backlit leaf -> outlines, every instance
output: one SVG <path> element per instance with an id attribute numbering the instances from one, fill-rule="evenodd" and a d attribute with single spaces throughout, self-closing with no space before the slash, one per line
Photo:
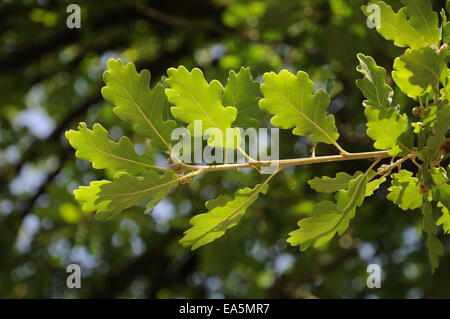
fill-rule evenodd
<path id="1" fill-rule="evenodd" d="M 442 213 L 441 217 L 437 220 L 436 224 L 438 225 L 442 225 L 443 229 L 446 234 L 450 234 L 450 215 L 449 211 L 443 204 L 439 202 L 437 206 L 442 208 Z"/>
<path id="2" fill-rule="evenodd" d="M 98 194 L 98 198 L 93 204 L 98 205 L 105 201 L 108 202 L 107 210 L 116 211 L 122 211 L 128 208 L 141 205 L 145 200 L 145 207 L 149 208 L 148 212 L 161 200 L 166 197 L 172 188 L 178 184 L 178 179 L 176 174 L 172 171 L 166 171 L 161 175 L 155 170 L 149 170 L 141 177 L 136 177 L 126 173 L 120 174 L 115 178 L 113 182 L 107 183 L 100 186 L 100 191 Z"/>
<path id="3" fill-rule="evenodd" d="M 259 105 L 262 110 L 274 115 L 271 120 L 272 125 L 285 129 L 289 129 L 294 128 L 293 134 L 303 136 L 310 135 L 311 141 L 333 144 L 339 137 L 335 123 L 334 115 L 327 115 L 327 111 L 330 101 L 329 95 L 323 90 L 319 89 L 313 94 L 314 85 L 307 73 L 300 71 L 295 75 L 286 70 L 282 70 L 279 74 L 272 72 L 264 74 L 261 88 L 264 98 L 259 101 Z"/>
<path id="4" fill-rule="evenodd" d="M 365 75 L 363 79 L 358 79 L 356 83 L 366 98 L 363 104 L 365 107 L 365 113 L 367 120 L 367 135 L 375 141 L 374 145 L 377 149 L 384 150 L 388 150 L 390 154 L 394 156 L 411 150 L 413 146 L 413 134 L 406 115 L 400 115 L 397 109 L 391 105 L 392 101 L 393 91 L 385 82 L 386 73 L 384 69 L 377 66 L 374 60 L 370 57 L 362 54 L 358 54 L 358 58 L 360 62 L 357 70 Z"/>
<path id="5" fill-rule="evenodd" d="M 439 91 L 440 75 L 446 66 L 444 53 L 440 54 L 436 53 L 436 51 L 428 47 L 420 50 L 413 50 L 409 49 L 401 56 L 394 60 L 394 70 L 392 74 L 393 79 L 403 92 L 413 99 L 417 99 L 417 97 L 422 96 L 430 92 L 438 93 Z"/>
<path id="6" fill-rule="evenodd" d="M 381 109 L 387 109 L 391 108 L 393 93 L 392 88 L 385 83 L 386 77 L 386 72 L 384 68 L 377 66 L 373 58 L 359 53 L 357 56 L 360 63 L 356 69 L 363 74 L 365 78 L 356 80 L 357 85 L 367 99 L 362 103 L 366 107 L 371 107 Z"/>
<path id="7" fill-rule="evenodd" d="M 420 153 L 426 163 L 430 163 L 434 161 L 439 160 L 440 154 L 439 152 L 445 138 L 446 134 L 450 127 L 450 108 L 448 104 L 438 104 L 438 108 L 436 114 L 436 119 L 433 126 L 433 132 L 434 134 L 427 139 L 426 146 Z"/>
<path id="8" fill-rule="evenodd" d="M 379 10 L 379 25 L 376 26 L 376 30 L 387 40 L 393 40 L 395 45 L 402 47 L 409 47 L 415 49 L 423 48 L 433 44 L 438 45 L 440 33 L 437 24 L 437 14 L 431 11 L 430 1 L 426 0 L 417 0 L 405 1 L 408 7 L 401 8 L 397 13 L 388 5 L 383 1 L 370 1 L 368 5 L 376 5 Z M 377 11 L 368 10 L 368 6 L 363 6 L 362 10 L 366 16 L 371 17 L 372 13 L 376 15 Z M 422 32 L 423 28 L 427 28 L 427 32 Z"/>
<path id="9" fill-rule="evenodd" d="M 112 182 L 105 180 L 100 181 L 92 181 L 89 186 L 80 186 L 74 193 L 76 200 L 80 202 L 82 210 L 89 212 L 96 212 L 96 219 L 107 219 L 112 217 L 121 212 L 117 210 L 110 210 L 108 207 L 109 201 L 102 201 L 97 203 L 99 196 L 100 190 L 101 192 L 100 186 L 111 183 Z"/>
<path id="10" fill-rule="evenodd" d="M 423 202 L 423 197 L 420 191 L 420 186 L 418 177 L 412 177 L 413 173 L 406 170 L 402 170 L 398 173 L 392 174 L 392 186 L 388 189 L 390 193 L 387 196 L 387 198 L 402 209 L 405 210 L 418 208 L 422 206 Z"/>
<path id="11" fill-rule="evenodd" d="M 430 0 L 402 0 L 402 2 L 406 7 L 406 11 L 409 18 L 408 23 L 416 30 L 420 32 L 423 38 L 429 45 L 433 45 L 438 46 L 440 41 L 441 32 L 438 26 L 438 16 L 437 12 L 434 12 Z"/>
<path id="12" fill-rule="evenodd" d="M 242 67 L 238 73 L 230 70 L 227 84 L 224 89 L 224 105 L 228 106 L 232 106 L 236 108 L 238 113 L 236 119 L 233 124 L 234 127 L 240 127 L 245 129 L 249 127 L 253 127 L 255 128 L 259 127 L 259 123 L 255 116 L 259 113 L 258 102 L 260 98 L 259 83 L 253 80 L 249 68 Z"/>
<path id="13" fill-rule="evenodd" d="M 316 177 L 308 181 L 308 183 L 312 188 L 318 192 L 331 193 L 336 192 L 343 189 L 347 189 L 349 182 L 364 173 L 363 172 L 357 171 L 352 175 L 342 172 L 337 173 L 334 178 L 325 176 L 320 178 Z M 378 189 L 381 184 L 387 179 L 385 178 L 381 178 L 373 180 L 367 183 L 365 196 L 367 197 L 372 195 L 374 191 Z M 371 180 L 377 173 L 372 170 L 368 172 L 367 180 Z"/>
<path id="14" fill-rule="evenodd" d="M 237 190 L 233 199 L 222 195 L 215 199 L 208 201 L 205 206 L 208 210 L 208 212 L 194 216 L 190 221 L 192 228 L 186 231 L 184 236 L 179 242 L 186 247 L 191 246 L 192 250 L 196 249 L 211 242 L 224 235 L 226 230 L 236 225 L 245 213 L 247 208 L 257 199 L 260 193 L 266 193 L 268 187 L 265 183 L 263 186 L 257 185 L 253 188 L 246 188 Z"/>
<path id="15" fill-rule="evenodd" d="M 447 174 L 443 168 L 436 168 L 432 174 L 432 178 L 435 186 L 432 191 L 433 195 L 433 200 L 439 201 L 444 208 L 450 211 L 450 182 L 448 178 Z"/>
<path id="16" fill-rule="evenodd" d="M 102 92 L 103 97 L 108 100 L 116 106 L 113 110 L 116 115 L 123 120 L 132 122 L 137 133 L 150 139 L 152 147 L 164 151 L 170 151 L 171 147 L 171 134 L 176 125 L 175 121 L 171 120 L 166 120 L 163 118 L 164 110 L 170 107 L 165 95 L 163 86 L 159 83 L 151 90 L 149 86 L 150 80 L 150 71 L 144 70 L 138 74 L 133 63 L 128 63 L 125 67 L 120 60 L 109 59 L 108 63 L 108 70 L 104 74 L 104 79 L 107 86 L 103 87 Z"/>
<path id="17" fill-rule="evenodd" d="M 308 181 L 309 186 L 318 192 L 331 193 L 336 192 L 342 189 L 346 189 L 350 181 L 356 177 L 355 175 L 350 175 L 344 172 L 338 172 L 334 178 L 325 176 L 320 178 L 316 177 Z M 362 174 L 361 172 L 357 172 L 356 175 Z"/>
<path id="18" fill-rule="evenodd" d="M 376 179 L 369 182 L 366 187 L 366 191 L 365 196 L 368 197 L 372 196 L 375 191 L 380 187 L 380 185 L 386 181 L 386 179 L 385 177 L 381 177 L 381 178 Z"/>
<path id="19" fill-rule="evenodd" d="M 400 115 L 396 109 L 392 109 L 389 111 L 383 111 L 370 106 L 365 108 L 365 114 L 368 121 L 367 124 L 367 135 L 375 141 L 374 145 L 377 149 L 384 150 L 388 150 L 389 154 L 393 156 L 411 152 L 413 147 L 414 138 L 411 126 L 409 125 L 407 116 L 405 114 Z"/>
<path id="20" fill-rule="evenodd" d="M 76 157 L 90 161 L 94 169 L 107 169 L 113 171 L 123 170 L 133 175 L 142 174 L 149 169 L 157 167 L 153 163 L 153 159 L 147 155 L 141 155 L 137 154 L 131 141 L 125 136 L 121 137 L 118 144 L 108 138 L 108 132 L 98 123 L 93 125 L 93 130 L 89 130 L 84 123 L 80 123 L 77 131 L 73 130 L 67 131 L 65 136 L 76 150 Z"/>
<path id="21" fill-rule="evenodd" d="M 422 207 L 423 221 L 423 230 L 427 235 L 426 241 L 426 245 L 428 250 L 428 254 L 430 261 L 432 272 L 439 267 L 439 256 L 443 256 L 444 252 L 444 248 L 442 243 L 436 235 L 437 231 L 436 221 L 431 204 L 427 201 L 425 201 Z"/>
<path id="22" fill-rule="evenodd" d="M 349 182 L 347 190 L 340 190 L 336 195 L 336 203 L 329 201 L 325 201 L 317 204 L 314 209 L 314 215 L 303 219 L 298 222 L 299 229 L 289 233 L 290 237 L 286 240 L 293 246 L 300 245 L 300 249 L 304 251 L 310 246 L 318 247 L 324 244 L 333 238 L 336 233 L 342 235 L 348 227 L 350 220 L 354 217 L 357 207 L 361 206 L 366 194 L 366 187 L 368 179 L 369 171 L 364 174 L 360 174 Z"/>
<path id="23" fill-rule="evenodd" d="M 201 133 L 204 134 L 206 130 L 211 128 L 217 130 L 222 134 L 223 140 L 219 140 L 212 137 L 208 140 L 208 144 L 213 147 L 226 146 L 223 141 L 226 137 L 226 129 L 230 128 L 237 116 L 237 108 L 230 106 L 224 107 L 223 102 L 223 89 L 222 85 L 219 81 L 214 80 L 209 83 L 205 80 L 203 73 L 200 69 L 194 68 L 190 73 L 183 65 L 177 68 L 170 68 L 167 72 L 169 76 L 165 82 L 170 86 L 165 92 L 170 102 L 175 106 L 171 108 L 171 112 L 176 119 L 188 124 L 188 128 L 192 136 L 198 136 L 194 130 L 194 121 L 201 121 L 202 127 Z M 232 141 L 226 140 L 227 146 L 231 145 Z"/>

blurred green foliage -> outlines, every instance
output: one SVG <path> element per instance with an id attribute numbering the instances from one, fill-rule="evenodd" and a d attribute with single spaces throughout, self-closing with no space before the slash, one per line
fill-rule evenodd
<path id="1" fill-rule="evenodd" d="M 140 209 L 130 209 L 111 221 L 95 221 L 93 214 L 82 213 L 71 192 L 78 186 L 107 177 L 84 161 L 76 159 L 63 133 L 83 120 L 90 128 L 96 121 L 109 128 L 114 140 L 125 134 L 142 150 L 146 142 L 131 133 L 131 129 L 112 114 L 112 106 L 101 98 L 102 74 L 110 57 L 136 62 L 138 69 L 149 68 L 155 81 L 171 66 L 200 67 L 208 80 L 216 78 L 224 82 L 229 70 L 249 66 L 256 80 L 260 80 L 263 72 L 285 69 L 307 71 L 317 87 L 327 88 L 331 78 L 335 79 L 331 109 L 342 137 L 339 142 L 346 150 L 354 152 L 372 150 L 372 142 L 365 133 L 361 94 L 355 84 L 358 52 L 370 55 L 391 74 L 393 58 L 403 52 L 368 28 L 360 8 L 366 1 L 321 0 L 283 1 L 206 0 L 184 1 L 77 1 L 81 8 L 81 29 L 67 29 L 67 2 L 47 0 L 9 1 L 0 2 L 0 297 L 17 298 L 141 297 L 162 298 L 184 297 L 307 298 L 389 298 L 449 297 L 450 255 L 444 256 L 436 273 L 431 275 L 420 229 L 421 215 L 419 210 L 405 212 L 386 200 L 386 187 L 379 190 L 360 207 L 348 231 L 325 247 L 301 253 L 284 242 L 288 233 L 296 228 L 297 220 L 312 213 L 313 203 L 329 197 L 312 191 L 306 181 L 314 176 L 333 175 L 339 171 L 353 172 L 367 168 L 365 161 L 332 163 L 298 167 L 276 177 L 271 184 L 271 191 L 252 205 L 238 225 L 212 244 L 192 252 L 178 243 L 192 216 L 205 211 L 203 202 L 221 194 L 231 194 L 238 188 L 257 184 L 261 179 L 252 171 L 211 173 L 177 189 L 148 216 Z M 281 158 L 307 156 L 311 141 L 281 131 Z M 382 289 L 366 288 L 366 266 L 371 263 L 381 264 L 383 272 Z M 82 289 L 66 288 L 66 265 L 77 262 L 82 268 Z M 396 101 L 411 106 L 412 101 L 399 91 L 394 93 Z M 319 145 L 317 155 L 334 154 L 333 146 Z M 435 10 L 443 6 L 443 1 L 432 1 Z M 439 231 L 447 251 L 450 243 Z M 387 1 L 396 9 L 399 1 Z"/>

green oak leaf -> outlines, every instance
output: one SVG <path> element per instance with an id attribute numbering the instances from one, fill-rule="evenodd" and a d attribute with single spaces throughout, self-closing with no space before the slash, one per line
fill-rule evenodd
<path id="1" fill-rule="evenodd" d="M 420 155 L 426 163 L 431 163 L 439 159 L 440 155 L 439 151 L 444 140 L 447 132 L 450 126 L 450 108 L 448 104 L 438 104 L 436 114 L 436 120 L 434 121 L 433 130 L 434 134 L 428 138 L 425 146 L 420 153 Z"/>
<path id="2" fill-rule="evenodd" d="M 100 190 L 101 192 L 100 186 L 111 183 L 110 181 L 104 180 L 100 181 L 92 181 L 89 186 L 81 186 L 76 190 L 74 192 L 75 197 L 78 202 L 80 202 L 82 210 L 88 212 L 96 211 L 96 219 L 102 220 L 111 218 L 121 212 L 117 210 L 112 211 L 108 207 L 109 201 L 103 201 L 96 203 L 99 196 Z"/>
<path id="3" fill-rule="evenodd" d="M 392 105 L 393 89 L 385 83 L 386 76 L 386 72 L 384 68 L 377 66 L 373 58 L 359 53 L 357 56 L 360 63 L 356 69 L 363 74 L 365 78 L 356 80 L 356 84 L 367 99 L 362 103 L 366 107 L 371 107 L 386 110 L 390 109 Z"/>
<path id="4" fill-rule="evenodd" d="M 246 68 L 242 67 L 238 73 L 231 70 L 224 90 L 224 105 L 235 107 L 237 110 L 237 117 L 233 124 L 234 127 L 240 127 L 244 129 L 251 127 L 255 128 L 259 127 L 259 121 L 254 117 L 259 113 L 258 102 L 260 98 L 259 83 L 254 81 L 250 72 L 250 68 Z"/>
<path id="5" fill-rule="evenodd" d="M 138 74 L 134 63 L 129 63 L 124 66 L 121 60 L 110 59 L 108 62 L 108 69 L 104 74 L 104 79 L 106 86 L 102 88 L 102 94 L 104 98 L 108 100 L 116 106 L 113 110 L 116 115 L 123 120 L 132 122 L 137 133 L 149 138 L 151 141 L 151 147 L 164 151 L 171 151 L 171 134 L 176 126 L 176 122 L 172 120 L 166 120 L 163 118 L 164 110 L 170 106 L 164 93 L 164 89 L 162 85 L 158 84 L 151 90 L 149 86 L 151 76 L 149 70 L 143 70 Z"/>
<path id="6" fill-rule="evenodd" d="M 363 103 L 365 107 L 365 115 L 368 120 L 367 125 L 367 135 L 375 141 L 374 145 L 377 149 L 388 150 L 389 154 L 395 156 L 405 152 L 410 152 L 413 146 L 414 138 L 411 128 L 408 123 L 408 119 L 406 115 L 400 115 L 397 109 L 391 105 L 393 94 L 392 88 L 385 84 L 386 72 L 383 68 L 377 66 L 373 58 L 358 53 L 358 59 L 360 63 L 357 70 L 365 76 L 355 82 L 362 92 L 366 99 Z M 389 130 L 385 129 L 389 126 Z"/>
<path id="7" fill-rule="evenodd" d="M 107 169 L 113 171 L 123 170 L 133 175 L 137 175 L 142 174 L 150 168 L 155 168 L 152 157 L 146 154 L 142 155 L 137 154 L 129 138 L 125 136 L 121 137 L 118 143 L 113 141 L 108 138 L 108 131 L 99 124 L 94 124 L 93 130 L 89 130 L 85 123 L 80 123 L 78 127 L 78 131 L 72 130 L 66 132 L 65 136 L 76 150 L 76 155 L 78 158 L 90 161 L 94 169 Z"/>
<path id="8" fill-rule="evenodd" d="M 261 88 L 264 98 L 259 101 L 259 107 L 263 110 L 274 115 L 271 120 L 272 125 L 285 129 L 289 129 L 294 128 L 293 134 L 303 136 L 310 135 L 312 142 L 321 142 L 330 144 L 334 144 L 338 138 L 339 134 L 335 125 L 335 120 L 333 115 L 327 115 L 327 111 L 330 101 L 329 95 L 323 90 L 319 89 L 313 94 L 314 85 L 307 73 L 300 71 L 295 75 L 286 70 L 282 70 L 279 74 L 272 72 L 263 74 L 263 82 Z"/>
<path id="9" fill-rule="evenodd" d="M 115 212 L 124 210 L 131 207 L 141 205 L 145 200 L 145 207 L 148 208 L 147 213 L 160 201 L 167 196 L 171 189 L 178 184 L 178 179 L 176 174 L 172 171 L 168 170 L 161 174 L 155 170 L 149 170 L 141 177 L 136 177 L 126 173 L 117 174 L 113 182 L 107 183 L 100 185 L 100 191 L 94 204 L 98 205 L 105 201 L 108 201 L 108 209 Z"/>
<path id="10" fill-rule="evenodd" d="M 438 108 L 437 105 L 430 105 L 424 109 L 423 113 L 423 117 L 420 122 L 410 124 L 414 127 L 414 133 L 418 134 L 417 143 L 418 150 L 423 150 L 426 142 L 427 137 L 431 134 L 436 118 Z M 421 154 L 418 155 L 422 156 Z"/>
<path id="11" fill-rule="evenodd" d="M 349 182 L 364 173 L 363 172 L 357 171 L 352 175 L 342 172 L 337 173 L 335 177 L 329 177 L 325 176 L 320 178 L 316 177 L 308 181 L 309 186 L 318 192 L 331 193 L 336 192 L 342 189 L 347 189 Z M 379 188 L 379 186 L 386 180 L 384 177 L 368 182 L 366 188 L 366 192 L 365 196 L 368 197 L 372 195 L 375 190 Z M 368 180 L 370 180 L 376 175 L 375 171 L 371 170 L 368 174 Z"/>
<path id="12" fill-rule="evenodd" d="M 393 70 L 391 74 L 394 81 L 399 88 L 404 93 L 409 97 L 415 100 L 417 100 L 422 97 L 426 98 L 421 100 L 426 100 L 431 99 L 432 91 L 431 85 L 425 90 L 417 85 L 415 85 L 410 82 L 410 78 L 413 76 L 413 72 L 410 71 L 406 66 L 405 62 L 398 56 L 394 61 Z"/>
<path id="13" fill-rule="evenodd" d="M 389 111 L 381 110 L 371 106 L 365 107 L 365 113 L 367 120 L 367 135 L 375 141 L 374 145 L 377 149 L 384 150 L 388 150 L 389 154 L 393 156 L 411 152 L 414 144 L 414 137 L 412 129 L 408 122 L 407 114 L 400 115 L 398 111 L 393 108 Z"/>
<path id="14" fill-rule="evenodd" d="M 444 23 L 443 24 L 443 28 L 442 26 L 443 32 L 443 37 L 442 41 L 447 44 L 449 44 L 450 42 L 450 22 L 446 22 Z"/>
<path id="15" fill-rule="evenodd" d="M 372 196 L 376 189 L 377 190 L 380 186 L 380 185 L 386 181 L 386 179 L 385 177 L 381 177 L 381 178 L 376 179 L 369 182 L 366 187 L 365 197 L 368 197 Z"/>
<path id="16" fill-rule="evenodd" d="M 437 111 L 442 107 L 438 107 L 438 105 L 429 105 L 429 106 L 425 108 L 423 116 L 423 118 L 421 118 L 421 125 L 422 127 L 426 127 L 428 128 L 433 126 L 437 118 Z"/>
<path id="17" fill-rule="evenodd" d="M 398 57 L 394 60 L 394 70 L 392 73 L 392 77 L 395 82 L 405 94 L 414 99 L 429 93 L 439 93 L 439 86 L 441 74 L 446 66 L 446 54 L 444 53 L 440 54 L 431 48 L 427 47 L 420 50 L 407 49 L 402 56 Z"/>
<path id="18" fill-rule="evenodd" d="M 442 42 L 448 44 L 449 40 L 450 40 L 449 35 L 450 28 L 450 24 L 448 23 L 447 12 L 444 8 L 442 8 L 440 14 L 441 18 L 441 22 Z M 446 3 L 446 6 L 450 5 L 449 4 L 448 0 Z"/>
<path id="19" fill-rule="evenodd" d="M 349 182 L 357 176 L 363 173 L 358 171 L 354 176 L 348 174 L 344 172 L 338 172 L 335 177 L 329 177 L 325 176 L 321 177 L 316 177 L 308 181 L 311 188 L 318 192 L 331 193 L 337 192 L 342 189 L 347 189 Z"/>
<path id="20" fill-rule="evenodd" d="M 442 101 L 443 100 L 447 100 L 445 101 L 450 102 L 450 70 L 448 67 L 444 67 L 441 73 L 440 82 L 441 80 L 442 86 L 442 87 L 440 91 Z M 448 48 L 444 50 L 446 50 L 446 54 L 449 55 L 449 50 Z"/>
<path id="21" fill-rule="evenodd" d="M 303 219 L 298 222 L 299 229 L 289 233 L 290 237 L 286 240 L 293 246 L 299 245 L 302 252 L 312 245 L 318 247 L 324 244 L 333 238 L 335 234 L 342 235 L 348 227 L 350 220 L 354 217 L 357 207 L 361 206 L 366 195 L 366 188 L 370 171 L 368 171 L 364 174 L 360 174 L 349 182 L 347 190 L 340 190 L 336 195 L 336 203 L 329 201 L 319 202 L 314 209 L 314 215 Z"/>
<path id="22" fill-rule="evenodd" d="M 194 130 L 194 121 L 201 121 L 202 127 L 201 135 L 203 135 L 207 129 L 217 131 L 215 134 L 221 133 L 223 140 L 216 139 L 215 137 L 211 136 L 207 143 L 212 147 L 222 147 L 235 148 L 240 144 L 232 146 L 233 142 L 226 139 L 226 129 L 230 129 L 237 116 L 237 108 L 230 106 L 224 107 L 222 99 L 223 99 L 224 90 L 222 85 L 219 81 L 214 80 L 209 83 L 205 80 L 203 73 L 200 69 L 194 68 L 190 73 L 183 65 L 177 68 L 170 68 L 167 72 L 169 76 L 165 82 L 171 87 L 165 90 L 168 100 L 175 106 L 170 109 L 175 118 L 187 124 L 191 135 L 198 136 Z M 238 128 L 232 130 L 240 137 Z"/>
<path id="23" fill-rule="evenodd" d="M 268 188 L 267 184 L 255 185 L 255 188 L 246 188 L 237 190 L 233 199 L 222 195 L 215 199 L 208 201 L 205 206 L 208 210 L 208 212 L 194 216 L 190 221 L 192 227 L 184 233 L 184 237 L 179 241 L 183 246 L 187 247 L 191 246 L 192 251 L 215 240 L 225 234 L 226 230 L 236 225 L 245 213 L 247 208 L 257 199 L 260 193 L 266 194 Z"/>
<path id="24" fill-rule="evenodd" d="M 439 42 L 440 32 L 437 26 L 437 14 L 431 11 L 431 7 L 428 0 L 413 0 L 404 2 L 408 5 L 402 8 L 396 13 L 392 8 L 383 1 L 370 1 L 368 6 L 363 6 L 362 10 L 365 15 L 371 18 L 373 14 L 377 14 L 377 10 L 373 11 L 368 9 L 370 5 L 376 5 L 379 10 L 379 25 L 375 26 L 378 33 L 388 40 L 393 40 L 395 45 L 401 47 L 409 47 L 413 49 L 418 49 L 433 45 L 438 45 Z M 428 26 L 430 32 L 423 32 L 421 31 Z M 421 22 L 427 24 L 422 27 Z M 436 38 L 437 32 L 439 32 L 439 37 Z M 428 1 L 428 5 L 423 3 Z M 418 8 L 413 8 L 416 4 Z M 417 25 L 420 25 L 417 29 Z"/>
<path id="25" fill-rule="evenodd" d="M 442 208 L 442 213 L 441 217 L 437 220 L 436 224 L 438 225 L 442 225 L 444 233 L 449 234 L 450 234 L 450 214 L 448 209 L 440 202 L 439 202 L 437 206 Z"/>
<path id="26" fill-rule="evenodd" d="M 389 193 L 386 198 L 391 201 L 395 204 L 399 206 L 402 210 L 415 209 L 421 207 L 423 203 L 423 197 L 421 193 L 420 185 L 418 177 L 412 177 L 413 173 L 406 170 L 402 170 L 398 173 L 392 174 L 392 186 L 388 189 Z"/>
<path id="27" fill-rule="evenodd" d="M 436 235 L 438 230 L 437 228 L 436 221 L 431 204 L 427 201 L 425 201 L 422 206 L 423 222 L 422 230 L 427 234 L 426 245 L 428 250 L 428 254 L 432 271 L 433 273 L 439 266 L 439 256 L 443 256 L 444 252 L 444 248 L 442 243 Z"/>
<path id="28" fill-rule="evenodd" d="M 434 45 L 438 47 L 440 42 L 441 32 L 438 25 L 438 13 L 433 11 L 431 1 L 425 0 L 402 0 L 402 2 L 406 7 L 406 11 L 409 18 L 408 22 L 415 30 L 419 31 L 422 35 L 424 40 L 430 45 Z"/>
<path id="29" fill-rule="evenodd" d="M 439 201 L 443 207 L 450 211 L 450 183 L 447 174 L 443 168 L 437 168 L 433 170 L 432 178 L 435 186 L 432 190 L 432 194 L 433 200 Z"/>

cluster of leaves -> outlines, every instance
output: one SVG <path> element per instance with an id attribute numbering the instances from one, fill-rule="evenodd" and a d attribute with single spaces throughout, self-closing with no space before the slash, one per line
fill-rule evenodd
<path id="1" fill-rule="evenodd" d="M 202 133 L 211 128 L 225 133 L 225 129 L 236 128 L 258 127 L 261 110 L 271 115 L 271 125 L 283 129 L 292 129 L 293 135 L 308 136 L 314 144 L 323 143 L 335 145 L 343 157 L 354 158 L 337 143 L 339 136 L 333 115 L 327 114 L 330 98 L 329 94 L 321 89 L 314 90 L 314 84 L 307 73 L 300 71 L 296 74 L 286 71 L 264 73 L 261 84 L 253 80 L 249 68 L 241 68 L 239 72 L 231 71 L 224 87 L 217 79 L 208 83 L 200 69 L 188 70 L 184 67 L 170 68 L 158 84 L 150 89 L 150 74 L 146 69 L 138 73 L 134 64 L 111 59 L 104 77 L 106 85 L 102 90 L 103 97 L 115 105 L 113 111 L 120 119 L 132 123 L 134 130 L 149 141 L 147 151 L 138 154 L 128 137 L 123 137 L 116 143 L 108 138 L 108 132 L 98 123 L 90 130 L 81 122 L 78 129 L 66 132 L 66 136 L 75 149 L 77 157 L 91 162 L 94 168 L 107 170 L 113 178 L 109 180 L 95 181 L 76 190 L 75 195 L 85 211 L 96 211 L 96 218 L 107 219 L 133 206 L 142 205 L 147 213 L 175 187 L 208 170 L 178 162 L 167 168 L 154 163 L 154 152 L 167 154 L 169 163 L 173 162 L 171 133 L 177 126 L 185 124 L 194 137 L 201 138 L 193 128 L 194 121 L 202 120 Z M 441 25 L 428 0 L 404 0 L 405 7 L 396 12 L 382 1 L 371 2 L 379 7 L 381 18 L 377 30 L 381 35 L 398 46 L 408 49 L 394 61 L 392 78 L 399 89 L 411 98 L 411 105 L 401 106 L 410 109 L 419 120 L 413 123 L 393 102 L 393 90 L 386 82 L 386 71 L 370 57 L 359 53 L 357 70 L 364 76 L 355 83 L 366 98 L 363 103 L 367 124 L 367 135 L 374 140 L 374 147 L 381 152 L 368 152 L 366 157 L 359 155 L 353 159 L 370 158 L 375 160 L 366 171 L 349 174 L 341 172 L 334 177 L 315 178 L 309 181 L 310 187 L 319 192 L 335 193 L 334 201 L 327 200 L 316 204 L 313 216 L 300 220 L 298 229 L 290 233 L 287 241 L 294 246 L 300 245 L 301 250 L 322 245 L 338 234 L 345 232 L 358 207 L 390 176 L 391 185 L 387 199 L 403 209 L 422 209 L 424 230 L 432 268 L 438 267 L 438 256 L 443 254 L 443 246 L 437 236 L 438 226 L 442 224 L 445 232 L 450 232 L 450 186 L 448 181 L 449 167 L 444 166 L 448 151 L 447 131 L 450 126 L 448 48 L 450 29 L 445 12 L 441 13 Z M 180 243 L 193 249 L 212 242 L 238 223 L 248 207 L 262 194 L 268 192 L 268 184 L 278 170 L 259 185 L 238 189 L 232 197 L 222 195 L 205 203 L 207 212 L 191 218 L 192 228 L 186 231 Z M 405 160 L 411 160 L 418 168 L 416 174 L 400 167 Z M 210 138 L 207 143 L 213 147 L 228 148 L 228 143 Z M 391 163 L 373 169 L 383 158 L 391 158 Z M 432 201 L 443 213 L 436 217 Z M 370 16 L 366 6 L 362 11 Z"/>
<path id="2" fill-rule="evenodd" d="M 376 28 L 383 37 L 406 49 L 404 53 L 395 59 L 393 66 L 392 79 L 402 92 L 415 101 L 417 106 L 412 107 L 412 113 L 421 120 L 410 124 L 405 115 L 399 116 L 397 111 L 399 106 L 391 107 L 393 90 L 384 83 L 386 74 L 384 69 L 376 66 L 373 59 L 359 55 L 360 65 L 357 69 L 365 75 L 364 79 L 357 81 L 357 84 L 367 99 L 364 103 L 368 124 L 367 134 L 372 138 L 376 135 L 380 136 L 384 132 L 377 132 L 372 128 L 374 122 L 381 119 L 385 124 L 384 134 L 389 134 L 384 141 L 391 141 L 383 145 L 394 155 L 414 154 L 413 161 L 418 167 L 418 173 L 414 177 L 412 172 L 403 169 L 392 175 L 392 183 L 387 198 L 404 210 L 421 208 L 423 215 L 423 231 L 428 235 L 426 240 L 432 269 L 438 268 L 438 257 L 444 253 L 443 245 L 437 237 L 437 225 L 443 224 L 444 232 L 449 233 L 448 214 L 450 195 L 450 186 L 448 181 L 449 165 L 446 169 L 443 164 L 448 158 L 448 140 L 446 134 L 450 125 L 449 88 L 448 50 L 450 25 L 446 18 L 450 8 L 450 1 L 446 3 L 447 14 L 444 9 L 440 14 L 441 25 L 438 13 L 433 12 L 430 1 L 420 0 L 402 0 L 404 7 L 396 12 L 382 1 L 371 1 L 368 5 L 377 5 L 380 10 L 380 21 Z M 442 215 L 439 219 L 435 216 L 431 204 L 433 200 L 442 210 Z M 367 7 L 363 7 L 363 12 L 370 17 Z M 416 145 L 413 145 L 413 132 L 416 136 Z M 396 146 L 392 141 L 393 134 L 397 140 Z"/>

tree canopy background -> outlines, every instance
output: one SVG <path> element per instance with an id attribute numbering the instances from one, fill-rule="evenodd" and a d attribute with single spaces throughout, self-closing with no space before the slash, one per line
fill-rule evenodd
<path id="1" fill-rule="evenodd" d="M 441 267 L 432 276 L 420 232 L 421 215 L 419 210 L 404 212 L 384 198 L 387 192 L 385 185 L 360 208 L 348 231 L 340 238 L 335 237 L 327 246 L 301 253 L 284 240 L 300 218 L 312 213 L 313 205 L 323 196 L 312 191 L 305 181 L 315 176 L 334 175 L 338 170 L 350 172 L 367 168 L 366 161 L 339 162 L 297 167 L 275 177 L 270 192 L 253 204 L 239 224 L 214 243 L 192 252 L 177 243 L 192 216 L 205 211 L 203 202 L 221 194 L 230 194 L 239 186 L 253 185 L 262 179 L 253 171 L 211 173 L 178 188 L 148 216 L 140 208 L 130 209 L 110 221 L 96 221 L 93 215 L 82 212 L 72 193 L 77 187 L 105 177 L 104 172 L 93 169 L 88 162 L 77 159 L 63 134 L 83 120 L 90 128 L 96 121 L 109 128 L 114 140 L 125 134 L 133 138 L 129 125 L 119 120 L 100 94 L 107 60 L 112 57 L 135 62 L 138 69 L 149 68 L 153 80 L 158 80 L 172 66 L 200 67 L 208 79 L 226 80 L 229 70 L 249 66 L 254 77 L 259 81 L 263 73 L 282 69 L 307 71 L 317 86 L 325 88 L 329 79 L 336 79 L 330 110 L 341 133 L 340 145 L 352 152 L 373 150 L 372 141 L 366 136 L 361 94 L 354 81 L 361 76 L 356 70 L 358 52 L 370 55 L 391 74 L 393 59 L 403 52 L 368 27 L 360 8 L 366 1 L 322 0 L 282 1 L 278 0 L 112 1 L 77 1 L 81 8 L 81 29 L 67 29 L 67 1 L 37 0 L 2 1 L 0 7 L 0 298 L 120 297 L 182 298 L 371 298 L 388 298 L 450 297 L 450 269 L 449 238 L 443 240 L 447 253 L 441 260 Z M 309 140 L 280 130 L 280 158 L 308 156 Z M 82 271 L 82 289 L 67 289 L 66 284 L 66 265 L 79 263 Z M 366 266 L 375 262 L 383 268 L 382 289 L 368 289 Z M 410 108 L 414 103 L 396 89 L 395 99 Z M 320 145 L 316 153 L 320 155 L 335 154 L 332 146 Z M 435 11 L 443 6 L 445 1 L 432 1 Z M 134 136 L 133 142 L 142 147 L 146 141 Z M 386 1 L 397 9 L 400 1 Z"/>

